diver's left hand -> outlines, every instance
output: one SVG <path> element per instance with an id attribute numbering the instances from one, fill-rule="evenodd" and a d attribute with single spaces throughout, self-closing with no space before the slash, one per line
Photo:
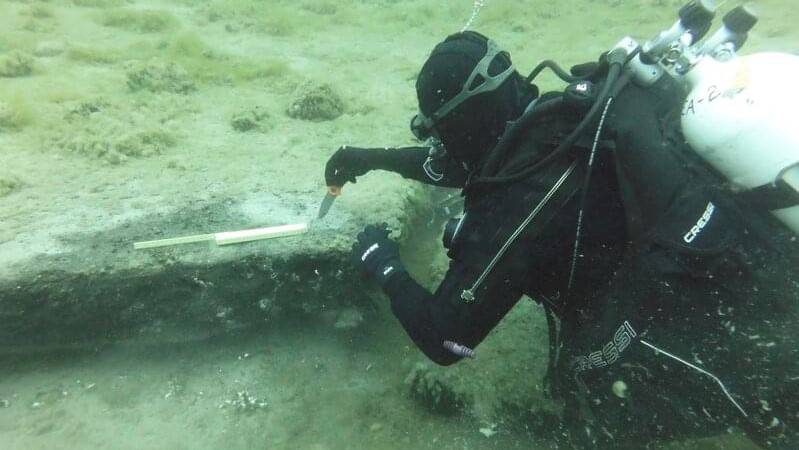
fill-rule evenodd
<path id="1" fill-rule="evenodd" d="M 399 248 L 396 242 L 388 238 L 390 231 L 386 223 L 366 226 L 364 230 L 358 234 L 357 241 L 353 244 L 351 253 L 353 264 L 375 279 L 382 287 L 394 274 L 405 270 L 400 260 Z"/>

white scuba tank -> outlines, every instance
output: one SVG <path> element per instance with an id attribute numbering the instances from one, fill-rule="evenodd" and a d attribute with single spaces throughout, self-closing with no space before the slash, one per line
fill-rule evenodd
<path id="1" fill-rule="evenodd" d="M 727 61 L 720 61 L 705 55 L 685 76 L 689 90 L 682 112 L 682 130 L 688 142 L 697 153 L 730 181 L 734 189 L 743 191 L 779 181 L 789 186 L 794 191 L 799 192 L 799 94 L 799 56 L 785 53 L 768 52 L 735 57 Z M 799 205 L 772 211 L 774 215 L 792 230 L 799 235 Z"/>

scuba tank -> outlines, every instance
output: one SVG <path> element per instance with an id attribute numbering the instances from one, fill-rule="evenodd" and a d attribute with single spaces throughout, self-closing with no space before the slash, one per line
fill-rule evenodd
<path id="1" fill-rule="evenodd" d="M 627 48 L 632 56 L 624 67 L 640 85 L 653 85 L 665 74 L 684 86 L 686 94 L 681 113 L 681 128 L 686 141 L 699 156 L 728 180 L 732 188 L 756 207 L 769 210 L 793 232 L 799 234 L 799 129 L 795 122 L 795 108 L 799 101 L 799 90 L 793 85 L 799 77 L 799 56 L 786 53 L 768 52 L 742 56 L 737 53 L 757 19 L 748 7 L 737 7 L 724 16 L 723 26 L 703 43 L 699 42 L 710 27 L 716 9 L 711 1 L 691 1 L 680 10 L 679 19 L 669 30 L 664 31 L 641 47 L 631 38 L 626 38 L 616 46 Z"/>
<path id="2" fill-rule="evenodd" d="M 768 204 L 774 215 L 795 232 L 799 234 L 799 129 L 795 121 L 795 108 L 799 103 L 799 91 L 793 85 L 799 78 L 799 56 L 779 53 L 759 53 L 718 62 L 712 58 L 704 58 L 686 76 L 692 88 L 683 107 L 681 122 L 683 133 L 691 147 L 707 162 L 726 177 L 734 189 L 747 193 L 762 191 L 766 198 L 753 200 L 761 205 Z"/>

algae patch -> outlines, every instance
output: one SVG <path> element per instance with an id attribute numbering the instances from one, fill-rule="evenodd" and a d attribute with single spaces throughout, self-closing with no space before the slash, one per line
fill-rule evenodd
<path id="1" fill-rule="evenodd" d="M 72 2 L 75 6 L 91 8 L 113 8 L 120 7 L 125 5 L 125 0 L 72 0 Z"/>
<path id="2" fill-rule="evenodd" d="M 178 28 L 179 24 L 178 20 L 168 12 L 159 10 L 140 10 L 124 8 L 122 9 L 108 9 L 98 16 L 98 22 L 105 26 L 117 28 L 132 32 L 145 33 L 159 33 L 169 31 Z"/>
<path id="3" fill-rule="evenodd" d="M 73 46 L 71 45 L 67 48 L 66 55 L 70 60 L 80 63 L 95 65 L 108 64 L 116 63 L 124 58 L 120 51 L 114 49 L 83 46 Z"/>
<path id="4" fill-rule="evenodd" d="M 196 33 L 185 33 L 170 41 L 164 40 L 158 44 L 158 51 L 169 60 L 178 63 L 187 70 L 195 81 L 217 83 L 247 82 L 255 79 L 284 76 L 289 74 L 290 70 L 287 62 L 278 59 L 272 60 L 259 57 L 255 59 L 251 57 L 235 55 L 219 50 L 208 44 Z"/>
<path id="5" fill-rule="evenodd" d="M 131 91 L 168 92 L 186 94 L 196 90 L 198 85 L 209 83 L 231 85 L 240 82 L 247 82 L 257 79 L 286 76 L 291 73 L 287 62 L 280 60 L 267 60 L 235 55 L 219 50 L 207 44 L 195 34 L 185 34 L 171 40 L 161 40 L 156 43 L 144 43 L 127 51 L 136 57 L 126 64 L 127 84 Z M 85 54 L 78 54 L 75 58 L 92 60 L 93 56 L 92 51 Z"/>
<path id="6" fill-rule="evenodd" d="M 23 11 L 22 14 L 39 19 L 46 19 L 51 18 L 55 15 L 54 10 L 50 7 L 46 5 L 38 4 L 34 4 L 29 7 L 28 11 Z"/>

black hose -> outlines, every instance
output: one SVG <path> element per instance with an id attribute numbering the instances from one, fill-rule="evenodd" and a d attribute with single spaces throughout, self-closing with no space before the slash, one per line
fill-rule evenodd
<path id="1" fill-rule="evenodd" d="M 554 72 L 558 77 L 564 81 L 570 83 L 582 79 L 571 75 L 561 68 L 555 61 L 549 60 L 545 60 L 538 64 L 528 76 L 527 75 L 526 81 L 530 83 L 546 68 L 548 68 Z"/>
<path id="2" fill-rule="evenodd" d="M 498 185 L 517 181 L 526 177 L 543 166 L 551 162 L 573 146 L 576 141 L 580 138 L 586 129 L 593 121 L 611 94 L 619 92 L 628 81 L 630 77 L 620 77 L 626 56 L 612 51 L 608 56 L 610 65 L 607 77 L 597 98 L 584 118 L 570 134 L 547 156 L 514 174 L 503 176 L 480 176 L 470 181 L 468 187 L 477 186 Z M 514 124 L 511 136 L 503 136 L 499 142 L 508 145 L 523 130 L 522 125 L 526 125 L 530 120 L 518 120 L 518 127 Z M 504 152 L 508 150 L 504 148 L 494 149 Z M 495 157 L 492 151 L 492 160 Z M 616 81 L 620 81 L 619 86 Z"/>
<path id="3" fill-rule="evenodd" d="M 524 113 L 520 118 L 513 122 L 509 126 L 500 138 L 488 157 L 485 164 L 480 172 L 481 176 L 487 176 L 496 172 L 499 168 L 512 144 L 519 135 L 530 126 L 532 122 L 544 115 L 548 114 L 563 104 L 563 99 L 561 95 L 541 102 L 537 104 L 532 108 Z"/>

